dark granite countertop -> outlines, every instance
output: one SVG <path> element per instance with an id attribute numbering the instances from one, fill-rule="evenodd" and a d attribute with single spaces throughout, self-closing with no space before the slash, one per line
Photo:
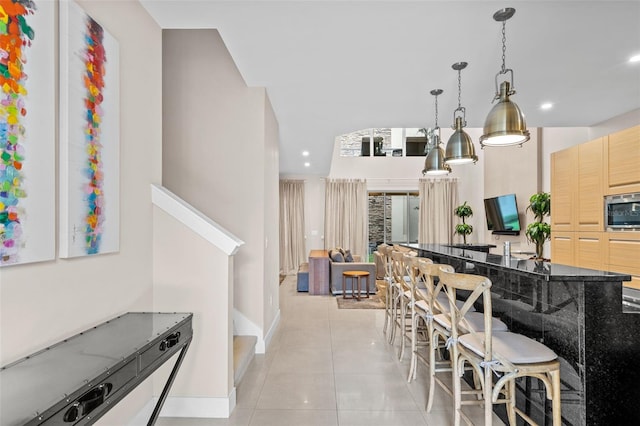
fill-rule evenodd
<path id="1" fill-rule="evenodd" d="M 451 244 L 449 245 L 444 245 L 444 247 L 461 248 L 469 247 L 472 248 L 493 248 L 498 247 L 494 244 Z"/>
<path id="2" fill-rule="evenodd" d="M 547 281 L 630 281 L 631 275 L 589 269 L 519 258 L 515 256 L 506 256 L 456 248 L 438 244 L 403 244 L 403 246 L 457 258 L 472 263 L 484 264 L 499 269 L 540 276 Z"/>

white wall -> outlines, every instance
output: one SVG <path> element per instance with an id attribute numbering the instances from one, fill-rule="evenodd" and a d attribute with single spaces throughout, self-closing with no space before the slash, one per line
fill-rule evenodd
<path id="1" fill-rule="evenodd" d="M 163 144 L 163 185 L 241 239 L 246 242 L 234 258 L 234 303 L 237 310 L 264 333 L 272 326 L 264 322 L 275 318 L 276 301 L 272 301 L 266 313 L 265 306 L 277 292 L 278 280 L 278 238 L 277 219 L 278 215 L 277 140 L 278 136 L 277 124 L 264 89 L 247 87 L 218 32 L 214 30 L 163 30 L 163 115 L 164 121 Z"/>
<path id="2" fill-rule="evenodd" d="M 137 1 L 122 0 L 115 5 L 110 1 L 79 1 L 83 8 L 119 41 L 120 57 L 120 182 L 120 249 L 118 253 L 1 268 L 0 303 L 0 364 L 4 365 L 69 336 L 127 311 L 147 311 L 152 309 L 152 209 L 149 186 L 161 180 L 161 30 Z M 101 424 L 125 424 L 151 396 L 151 381 L 149 380 L 107 414 Z"/>
<path id="3" fill-rule="evenodd" d="M 264 163 L 264 231 L 265 239 L 263 284 L 264 336 L 267 346 L 279 319 L 279 180 L 278 176 L 279 170 L 279 129 L 277 120 L 271 104 L 264 91 L 264 142 L 265 146 Z"/>
<path id="4" fill-rule="evenodd" d="M 512 193 L 516 194 L 521 230 L 520 234 L 516 236 L 496 235 L 487 230 L 485 234 L 485 241 L 498 246 L 491 252 L 502 253 L 502 246 L 505 241 L 510 241 L 512 251 L 534 252 L 535 248 L 532 244 L 528 243 L 525 232 L 527 225 L 533 221 L 533 216 L 526 212 L 530 196 L 539 191 L 540 186 L 539 163 L 539 133 L 537 128 L 529 128 L 530 134 L 530 140 L 521 146 L 495 147 L 485 147 L 485 167 L 484 198 L 493 197 Z"/>
<path id="5" fill-rule="evenodd" d="M 192 312 L 194 333 L 192 342 L 171 391 L 173 397 L 197 397 L 202 401 L 207 400 L 213 407 L 212 398 L 223 402 L 231 395 L 234 387 L 233 374 L 232 311 L 229 307 L 233 305 L 233 279 L 232 272 L 233 259 L 158 207 L 153 207 L 154 243 L 153 257 L 154 265 L 154 309 L 163 312 Z M 161 367 L 154 382 L 154 394 L 159 395 L 174 363 L 170 361 Z"/>

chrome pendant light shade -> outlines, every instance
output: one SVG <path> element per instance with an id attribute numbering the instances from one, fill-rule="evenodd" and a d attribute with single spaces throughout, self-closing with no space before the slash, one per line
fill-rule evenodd
<path id="1" fill-rule="evenodd" d="M 509 97 L 510 93 L 510 83 L 507 81 L 503 81 L 500 86 L 499 101 L 492 109 L 485 120 L 483 134 L 480 138 L 480 142 L 482 146 L 507 146 L 525 143 L 530 139 L 530 135 L 527 129 L 524 115 L 516 103 L 511 101 Z"/>
<path id="2" fill-rule="evenodd" d="M 458 72 L 458 107 L 454 112 L 454 132 L 449 139 L 446 146 L 445 159 L 445 163 L 448 165 L 454 164 L 455 165 L 461 164 L 476 163 L 478 159 L 471 137 L 462 129 L 466 126 L 466 112 L 465 108 L 461 106 L 461 70 L 466 68 L 467 62 L 459 62 L 452 65 L 452 68 Z"/>
<path id="3" fill-rule="evenodd" d="M 493 101 L 498 100 L 498 103 L 492 108 L 485 121 L 483 134 L 480 138 L 480 143 L 482 147 L 487 146 L 499 146 L 520 145 L 528 141 L 530 138 L 529 132 L 526 127 L 526 123 L 524 115 L 518 106 L 510 100 L 510 96 L 516 94 L 513 83 L 513 70 L 507 69 L 505 65 L 506 41 L 506 21 L 515 14 L 515 9 L 511 8 L 507 8 L 497 11 L 493 16 L 494 20 L 502 23 L 502 65 L 501 69 L 495 78 L 495 83 L 496 93 Z M 498 89 L 498 77 L 510 74 L 510 81 L 505 80 L 501 82 Z"/>
<path id="4" fill-rule="evenodd" d="M 438 109 L 437 96 L 443 93 L 443 89 L 435 89 L 430 92 L 435 98 L 435 126 L 432 132 L 427 137 L 431 136 L 433 142 L 433 146 L 426 156 L 424 168 L 422 171 L 422 175 L 434 176 L 445 175 L 451 172 L 450 167 L 445 162 L 445 154 L 440 142 L 440 129 L 438 126 Z"/>
<path id="5" fill-rule="evenodd" d="M 435 145 L 430 151 L 425 160 L 425 164 L 423 172 L 423 175 L 434 176 L 445 175 L 451 172 L 451 169 L 448 164 L 445 163 L 445 154 L 443 149 L 440 145 L 440 139 L 438 135 L 434 135 L 435 141 Z M 433 130 L 439 132 L 439 127 Z"/>
<path id="6" fill-rule="evenodd" d="M 455 124 L 455 130 L 449 139 L 446 148 L 445 158 L 447 164 L 461 164 L 476 163 L 478 159 L 471 137 L 463 130 L 463 121 L 462 117 L 456 117 Z"/>

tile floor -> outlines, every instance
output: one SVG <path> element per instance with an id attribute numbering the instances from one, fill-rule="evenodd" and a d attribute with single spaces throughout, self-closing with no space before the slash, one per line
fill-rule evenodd
<path id="1" fill-rule="evenodd" d="M 425 364 L 419 364 L 418 379 L 409 384 L 406 379 L 409 367 L 408 350 L 401 363 L 397 358 L 399 342 L 393 347 L 388 344 L 382 332 L 384 309 L 338 309 L 334 296 L 313 296 L 295 291 L 295 276 L 288 276 L 280 287 L 281 323 L 266 354 L 256 356 L 237 388 L 237 404 L 230 419 L 159 418 L 157 426 L 214 426 L 218 425 L 259 426 L 316 426 L 388 426 L 419 425 L 442 426 L 452 424 L 452 400 L 438 387 L 431 413 L 424 412 L 428 385 Z M 482 424 L 482 411 L 477 406 L 464 409 L 478 424 Z M 504 424 L 494 414 L 494 425 Z"/>

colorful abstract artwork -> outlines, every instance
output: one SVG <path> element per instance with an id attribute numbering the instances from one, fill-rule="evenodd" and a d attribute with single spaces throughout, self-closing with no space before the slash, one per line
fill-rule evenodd
<path id="1" fill-rule="evenodd" d="M 15 0 L 0 0 L 0 266 L 12 265 L 54 259 L 55 253 L 55 91 L 54 57 L 55 5 L 49 1 Z"/>
<path id="2" fill-rule="evenodd" d="M 61 147 L 61 216 L 60 257 L 74 257 L 114 252 L 119 249 L 119 86 L 118 44 L 115 39 L 97 22 L 73 1 L 63 1 L 60 9 L 61 95 L 60 113 Z"/>

